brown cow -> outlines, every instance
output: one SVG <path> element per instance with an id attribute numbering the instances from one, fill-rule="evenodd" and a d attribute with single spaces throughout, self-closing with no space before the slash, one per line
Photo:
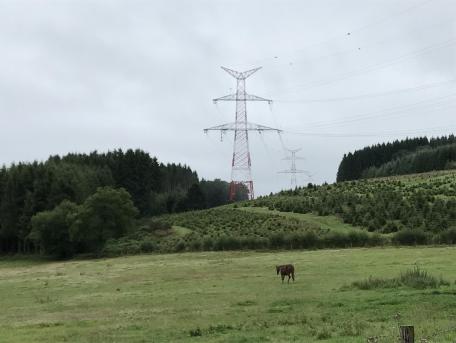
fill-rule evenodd
<path id="1" fill-rule="evenodd" d="M 294 272 L 294 267 L 292 264 L 288 264 L 286 265 L 280 265 L 276 266 L 277 275 L 278 275 L 280 271 L 282 282 L 283 283 L 285 276 L 288 276 L 288 284 L 290 280 L 290 276 L 293 280 L 293 282 L 295 281 Z"/>

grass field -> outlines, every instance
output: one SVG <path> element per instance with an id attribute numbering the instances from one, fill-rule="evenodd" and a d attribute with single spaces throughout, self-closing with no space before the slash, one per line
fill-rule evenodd
<path id="1" fill-rule="evenodd" d="M 0 259 L 0 342 L 203 342 L 365 342 L 368 336 L 386 335 L 380 342 L 394 342 L 398 321 L 393 317 L 400 312 L 400 323 L 415 325 L 418 339 L 434 335 L 428 342 L 453 342 L 456 338 L 456 330 L 451 330 L 456 314 L 456 266 L 456 249 L 448 247 L 429 248 L 382 248 L 279 252 L 218 252 L 136 256 L 110 259 L 52 262 L 22 259 Z M 417 290 L 408 288 L 365 290 L 346 287 L 354 281 L 362 280 L 371 275 L 377 277 L 392 277 L 416 264 L 436 276 L 442 276 L 452 284 L 438 289 Z M 274 265 L 282 263 L 294 263 L 296 267 L 296 283 L 282 284 L 276 275 Z M 446 333 L 437 334 L 442 330 L 450 330 Z"/>

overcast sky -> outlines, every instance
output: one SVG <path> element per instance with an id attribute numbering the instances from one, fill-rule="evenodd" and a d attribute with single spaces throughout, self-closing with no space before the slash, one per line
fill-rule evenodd
<path id="1" fill-rule="evenodd" d="M 249 121 L 283 129 L 282 140 L 287 148 L 302 148 L 297 166 L 312 173 L 313 182 L 334 181 L 339 163 L 344 153 L 378 142 L 419 135 L 444 135 L 456 132 L 456 0 L 355 0 L 237 1 L 193 0 L 133 1 L 0 0 L 0 165 L 21 161 L 44 160 L 51 154 L 137 148 L 146 150 L 163 162 L 180 162 L 190 165 L 201 177 L 229 179 L 234 135 L 226 134 L 222 142 L 218 133 L 203 134 L 203 128 L 234 121 L 235 104 L 229 101 L 213 105 L 212 99 L 235 91 L 235 80 L 219 67 L 223 66 L 242 71 L 259 66 L 264 67 L 247 80 L 247 92 L 276 100 L 271 107 L 266 103 L 247 104 Z M 290 186 L 290 176 L 276 173 L 290 167 L 277 133 L 252 133 L 250 137 L 253 176 L 256 194 L 265 194 Z M 308 180 L 302 176 L 298 181 L 303 184 Z"/>

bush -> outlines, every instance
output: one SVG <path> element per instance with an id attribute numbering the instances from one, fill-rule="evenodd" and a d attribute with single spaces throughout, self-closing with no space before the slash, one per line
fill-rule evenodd
<path id="1" fill-rule="evenodd" d="M 104 256 L 112 257 L 126 255 L 131 255 L 138 254 L 142 252 L 141 247 L 141 242 L 134 240 L 130 240 L 126 238 L 116 239 L 118 240 L 112 239 L 107 241 L 101 252 L 101 255 Z"/>
<path id="2" fill-rule="evenodd" d="M 352 286 L 362 290 L 366 290 L 382 288 L 396 288 L 400 286 L 400 281 L 396 278 L 391 279 L 377 278 L 370 276 L 366 279 L 361 281 L 356 281 L 352 283 Z"/>
<path id="3" fill-rule="evenodd" d="M 308 232 L 306 233 L 300 237 L 301 248 L 314 248 L 317 246 L 319 238 L 318 237 L 314 232 Z"/>
<path id="4" fill-rule="evenodd" d="M 155 220 L 151 220 L 148 224 L 148 229 L 152 231 L 162 230 L 166 231 L 171 230 L 172 226 L 168 223 L 163 221 Z"/>
<path id="5" fill-rule="evenodd" d="M 456 228 L 452 228 L 440 234 L 439 239 L 440 243 L 449 244 L 456 244 Z"/>
<path id="6" fill-rule="evenodd" d="M 203 245 L 200 239 L 195 238 L 191 240 L 189 244 L 190 250 L 195 251 L 200 251 Z"/>
<path id="7" fill-rule="evenodd" d="M 241 239 L 241 247 L 245 249 L 263 249 L 268 247 L 269 241 L 265 238 L 248 237 L 246 238 Z"/>
<path id="8" fill-rule="evenodd" d="M 284 247 L 285 243 L 285 241 L 284 234 L 281 232 L 273 234 L 269 238 L 269 244 L 271 248 L 280 248 Z"/>
<path id="9" fill-rule="evenodd" d="M 174 251 L 176 252 L 180 252 L 185 250 L 186 249 L 186 245 L 184 241 L 183 240 L 179 240 L 175 246 L 175 247 Z"/>
<path id="10" fill-rule="evenodd" d="M 234 237 L 224 236 L 222 236 L 215 241 L 214 246 L 214 250 L 236 250 L 240 249 L 241 245 L 240 240 Z"/>
<path id="11" fill-rule="evenodd" d="M 304 233 L 295 233 L 284 236 L 283 241 L 284 246 L 288 249 L 294 249 L 313 248 L 317 246 L 319 239 L 317 235 L 313 232 L 308 232 Z"/>
<path id="12" fill-rule="evenodd" d="M 152 252 L 158 250 L 157 244 L 153 241 L 149 239 L 146 239 L 140 243 L 140 248 L 141 252 L 147 253 Z"/>
<path id="13" fill-rule="evenodd" d="M 190 330 L 189 333 L 191 337 L 197 337 L 202 336 L 202 332 L 200 328 L 195 328 L 197 329 Z"/>
<path id="14" fill-rule="evenodd" d="M 392 278 L 377 278 L 371 276 L 365 280 L 352 282 L 352 286 L 362 290 L 366 290 L 382 288 L 397 288 L 403 286 L 418 289 L 433 288 L 437 288 L 441 286 L 448 286 L 449 282 L 442 279 L 443 278 L 438 279 L 430 274 L 426 271 L 420 269 L 417 265 L 413 268 L 401 273 L 398 277 Z"/>
<path id="15" fill-rule="evenodd" d="M 44 253 L 59 258 L 69 258 L 73 256 L 76 250 L 76 243 L 71 239 L 70 230 L 73 223 L 80 210 L 79 206 L 69 201 L 65 200 L 57 206 L 51 211 L 39 212 L 31 218 L 31 224 L 32 230 L 29 236 L 29 238 L 37 243 L 42 249 Z"/>
<path id="16" fill-rule="evenodd" d="M 378 233 L 377 232 L 371 235 L 370 235 L 368 240 L 367 245 L 372 247 L 373 246 L 382 246 L 386 244 L 387 242 L 387 240 Z"/>
<path id="17" fill-rule="evenodd" d="M 409 287 L 418 289 L 431 288 L 436 288 L 442 285 L 448 285 L 450 284 L 442 279 L 443 278 L 438 279 L 433 276 L 429 274 L 425 270 L 421 270 L 417 265 L 412 269 L 410 269 L 400 275 L 400 280 L 402 284 Z"/>
<path id="18" fill-rule="evenodd" d="M 109 257 L 114 257 L 121 256 L 122 254 L 122 250 L 120 246 L 116 245 L 112 245 L 108 242 L 103 249 L 101 253 L 102 256 Z"/>
<path id="19" fill-rule="evenodd" d="M 401 227 L 401 225 L 400 225 L 394 221 L 388 220 L 383 226 L 381 230 L 381 232 L 385 233 L 389 233 L 398 232 Z"/>
<path id="20" fill-rule="evenodd" d="M 394 243 L 404 245 L 421 245 L 426 244 L 429 240 L 429 236 L 424 231 L 420 229 L 416 230 L 405 229 L 398 232 L 394 235 L 393 240 Z"/>
<path id="21" fill-rule="evenodd" d="M 350 243 L 348 235 L 338 232 L 329 232 L 328 234 L 324 236 L 324 238 L 322 242 L 324 247 L 340 248 L 341 247 L 349 247 Z"/>
<path id="22" fill-rule="evenodd" d="M 114 189 L 110 187 L 100 187 L 94 194 L 87 198 L 81 206 L 73 223 L 70 230 L 70 236 L 73 241 L 78 243 L 84 247 L 85 252 L 99 252 L 103 247 L 106 241 L 112 238 L 119 238 L 125 235 L 133 225 L 133 220 L 139 212 L 134 205 L 130 195 L 124 188 Z"/>
<path id="23" fill-rule="evenodd" d="M 355 247 L 359 247 L 366 246 L 368 241 L 369 241 L 369 237 L 367 233 L 362 231 L 352 231 L 348 233 L 348 239 L 350 242 L 351 246 Z"/>
<path id="24" fill-rule="evenodd" d="M 214 242 L 212 238 L 210 237 L 208 237 L 203 240 L 203 249 L 207 251 L 209 250 L 213 250 L 214 246 Z"/>

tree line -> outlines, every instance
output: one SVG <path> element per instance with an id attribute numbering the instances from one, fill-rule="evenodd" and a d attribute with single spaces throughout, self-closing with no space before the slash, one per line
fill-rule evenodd
<path id="1" fill-rule="evenodd" d="M 105 153 L 93 152 L 89 154 L 70 154 L 63 156 L 51 156 L 45 162 L 19 163 L 0 168 L 0 253 L 19 252 L 27 252 L 37 249 L 36 240 L 30 240 L 33 227 L 33 217 L 40 213 L 54 210 L 75 212 L 75 206 L 81 206 L 100 189 L 124 190 L 131 200 L 133 209 L 129 212 L 141 217 L 219 206 L 228 202 L 228 183 L 220 180 L 208 181 L 199 179 L 197 173 L 185 165 L 159 163 L 156 158 L 141 150 L 131 150 L 122 151 L 121 149 Z M 85 250 L 91 244 L 83 243 L 78 237 L 79 247 L 85 245 Z M 239 194 L 240 199 L 244 198 L 244 194 Z"/>
<path id="2" fill-rule="evenodd" d="M 344 155 L 338 169 L 337 176 L 337 182 L 355 180 L 357 180 L 370 174 L 366 171 L 370 169 L 378 168 L 392 161 L 400 159 L 405 156 L 416 152 L 420 149 L 427 148 L 431 149 L 456 143 L 456 139 L 454 135 L 445 136 L 427 139 L 427 137 L 407 138 L 404 140 L 396 140 L 393 142 L 384 143 L 371 146 Z M 427 170 L 433 170 L 430 165 Z M 451 154 L 447 156 L 451 159 Z M 388 175 L 396 175 L 392 173 Z M 447 162 L 452 160 L 447 160 Z M 424 170 L 425 168 L 420 168 Z"/>
<path id="3" fill-rule="evenodd" d="M 371 167 L 363 171 L 362 176 L 364 178 L 370 178 L 397 175 L 401 175 L 427 172 L 436 170 L 455 169 L 456 167 L 456 144 L 450 144 L 433 148 L 427 147 L 422 148 L 417 151 L 400 157 L 390 161 L 378 167 Z"/>

